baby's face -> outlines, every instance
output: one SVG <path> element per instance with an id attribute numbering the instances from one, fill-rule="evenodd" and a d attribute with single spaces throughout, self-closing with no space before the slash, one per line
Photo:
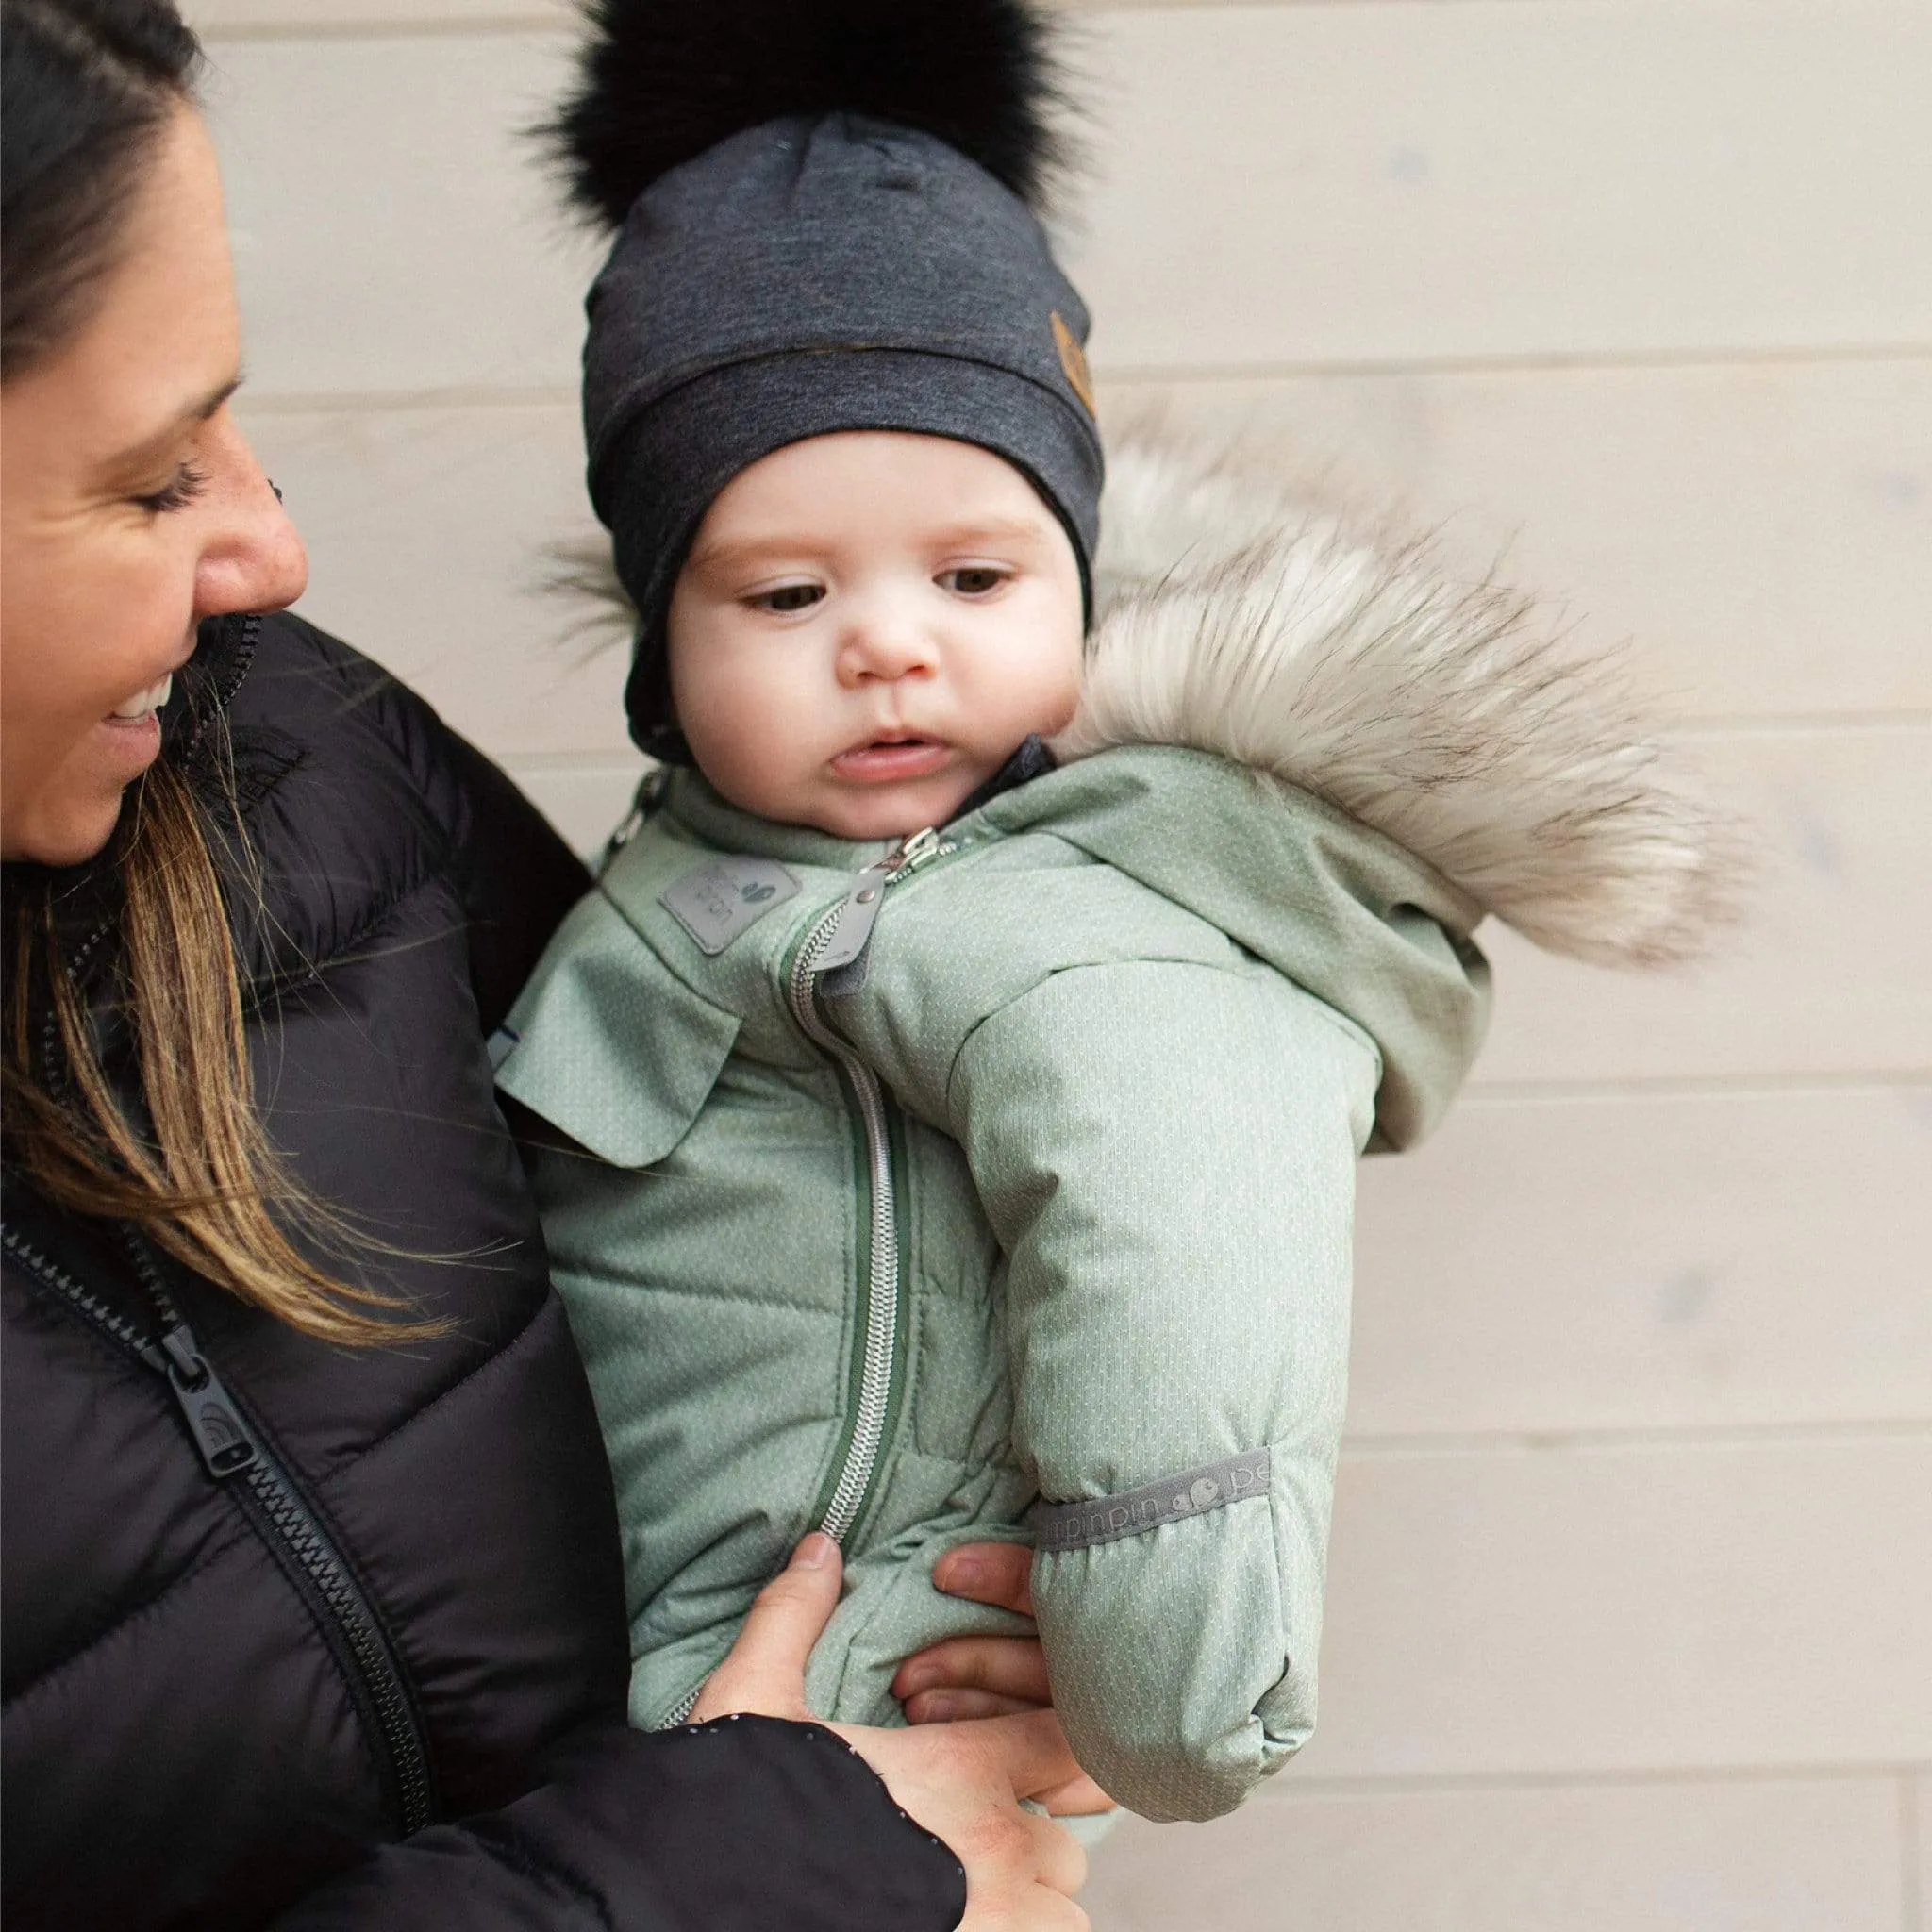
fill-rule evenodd
<path id="1" fill-rule="evenodd" d="M 889 839 L 945 822 L 1031 733 L 1053 734 L 1069 721 L 1076 701 L 1084 643 L 1079 570 L 1066 530 L 1022 474 L 984 449 L 939 437 L 869 430 L 823 436 L 782 448 L 738 474 L 707 511 L 675 590 L 668 619 L 670 685 L 678 722 L 699 769 L 726 799 L 759 815 L 858 840 Z"/>

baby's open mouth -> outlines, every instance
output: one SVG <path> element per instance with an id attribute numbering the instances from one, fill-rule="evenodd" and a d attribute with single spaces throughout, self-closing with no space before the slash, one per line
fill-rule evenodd
<path id="1" fill-rule="evenodd" d="M 848 748 L 830 760 L 835 771 L 841 776 L 866 782 L 888 782 L 924 775 L 943 764 L 949 755 L 947 746 L 938 740 L 916 734 L 883 736 Z"/>

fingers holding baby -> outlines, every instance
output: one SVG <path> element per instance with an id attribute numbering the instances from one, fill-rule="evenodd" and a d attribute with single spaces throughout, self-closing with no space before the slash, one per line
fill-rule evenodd
<path id="1" fill-rule="evenodd" d="M 1023 1807 L 1023 1800 L 1041 1803 L 1084 1782 L 1051 1709 L 1032 1708 L 1006 1716 L 902 1730 L 862 1725 L 829 1725 L 873 1768 L 904 1812 L 952 1848 L 967 1874 L 968 1907 L 960 1932 L 1079 1932 L 1089 1920 L 1071 1899 L 1087 1876 L 1085 1853 L 1053 1820 Z M 788 1567 L 760 1591 L 732 1649 L 707 1683 L 691 1716 L 695 1724 L 743 1712 L 808 1722 L 803 1677 L 811 1648 L 839 1602 L 841 1567 L 838 1546 L 816 1532 L 802 1541 Z"/>

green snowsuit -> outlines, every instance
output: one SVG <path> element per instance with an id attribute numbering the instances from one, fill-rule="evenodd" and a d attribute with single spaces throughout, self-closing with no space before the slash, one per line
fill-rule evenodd
<path id="1" fill-rule="evenodd" d="M 1087 749 L 1069 764 L 997 797 L 882 869 L 886 849 L 753 818 L 684 772 L 658 785 L 640 826 L 561 929 L 509 1020 L 500 1086 L 575 1144 L 532 1157 L 554 1272 L 588 1366 L 617 1479 L 633 1636 L 632 1722 L 675 1722 L 799 1536 L 823 1522 L 845 1546 L 848 1591 L 810 1666 L 808 1701 L 828 1718 L 896 1722 L 889 1679 L 905 1655 L 942 1636 L 1008 1622 L 935 1592 L 928 1573 L 944 1549 L 981 1537 L 1038 1540 L 1033 1590 L 1058 1710 L 1079 1760 L 1119 1802 L 1148 1817 L 1203 1819 L 1235 1807 L 1311 1732 L 1326 1537 L 1345 1391 L 1354 1162 L 1366 1146 L 1408 1144 L 1441 1116 L 1482 1039 L 1489 971 L 1469 936 L 1484 907 L 1439 869 L 1353 814 L 1246 759 L 1167 742 Z M 1091 676 L 1100 707 L 1111 652 L 1129 649 L 1104 622 Z M 1212 739 L 1194 701 L 1173 729 Z M 1185 591 L 1170 566 L 1154 596 Z"/>

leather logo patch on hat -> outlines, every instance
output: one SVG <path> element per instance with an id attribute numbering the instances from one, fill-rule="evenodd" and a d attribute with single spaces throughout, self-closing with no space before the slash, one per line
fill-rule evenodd
<path id="1" fill-rule="evenodd" d="M 1050 320 L 1062 368 L 1072 387 L 1091 415 L 1097 415 L 1090 371 L 1082 347 L 1058 311 L 1052 311 Z"/>

